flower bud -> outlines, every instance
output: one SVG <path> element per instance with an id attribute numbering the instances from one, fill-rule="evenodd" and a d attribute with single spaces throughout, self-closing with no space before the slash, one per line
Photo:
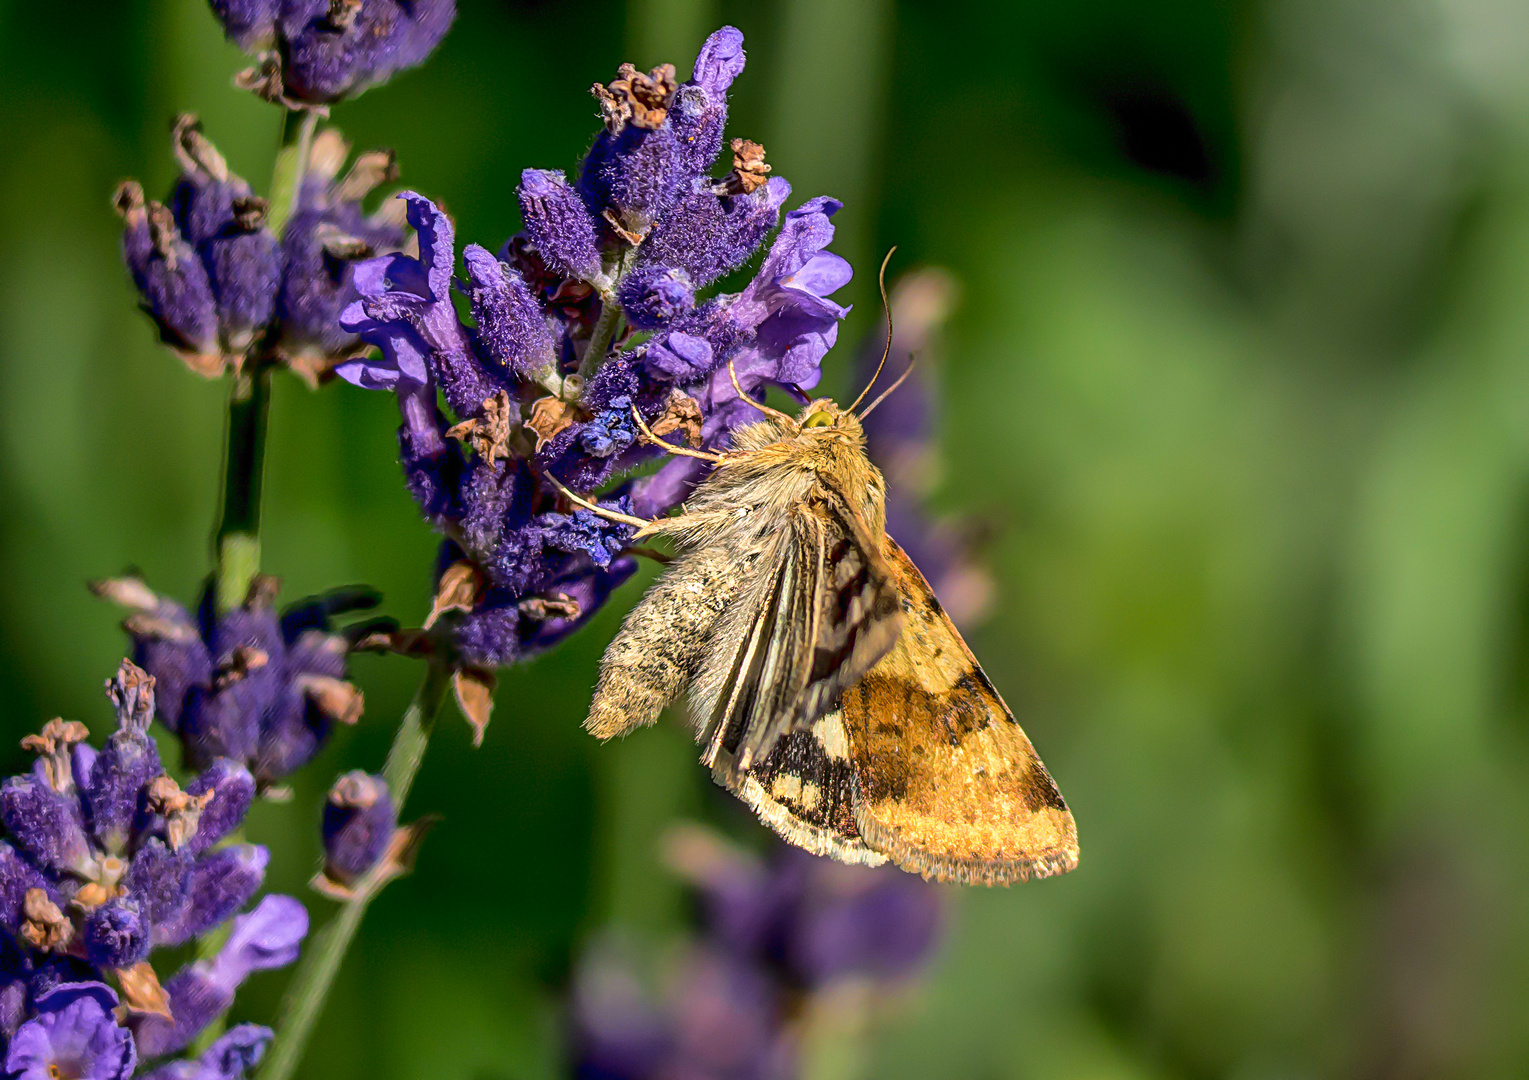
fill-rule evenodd
<path id="1" fill-rule="evenodd" d="M 335 882 L 348 888 L 375 866 L 387 849 L 397 825 L 397 812 L 389 790 L 381 777 L 355 770 L 340 777 L 332 787 L 323 813 L 322 832 L 325 855 L 325 875 Z"/>
<path id="2" fill-rule="evenodd" d="M 517 190 L 527 237 L 548 267 L 565 277 L 586 280 L 596 278 L 601 268 L 595 223 L 578 194 L 567 183 L 561 172 L 537 169 L 526 169 Z"/>

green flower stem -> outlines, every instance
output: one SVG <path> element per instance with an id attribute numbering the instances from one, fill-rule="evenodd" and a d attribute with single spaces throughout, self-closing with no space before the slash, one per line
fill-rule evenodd
<path id="1" fill-rule="evenodd" d="M 242 604 L 260 565 L 260 508 L 264 466 L 265 439 L 270 393 L 270 361 L 264 344 L 232 375 L 227 414 L 221 517 L 215 537 L 215 587 L 218 610 L 227 611 Z M 278 234 L 289 215 L 306 170 L 318 118 L 312 111 L 288 111 L 284 119 L 281 143 L 273 173 L 266 225 Z"/>
<path id="2" fill-rule="evenodd" d="M 308 167 L 311 149 L 320 114 L 311 110 L 288 110 L 285 115 L 281 140 L 269 193 L 266 223 L 273 233 L 279 235 L 291 213 L 300 187 Z"/>
<path id="3" fill-rule="evenodd" d="M 346 953 L 362 922 L 368 904 L 393 875 L 391 867 L 380 862 L 354 889 L 354 894 L 325 926 L 309 939 L 287 992 L 271 1043 L 255 1080 L 289 1080 L 298 1064 Z M 383 772 L 397 807 L 402 807 L 422 761 L 429 738 L 451 682 L 449 667 L 432 659 L 416 696 L 401 720 Z"/>
<path id="4" fill-rule="evenodd" d="M 270 370 L 264 363 L 252 362 L 232 377 L 227 416 L 227 438 L 222 497 L 222 513 L 216 536 L 216 596 L 218 609 L 225 612 L 242 604 L 260 565 L 260 508 L 266 428 L 270 389 Z"/>
<path id="5" fill-rule="evenodd" d="M 592 329 L 590 338 L 580 362 L 578 374 L 584 379 L 585 385 L 598 369 L 618 331 L 623 318 L 621 306 L 613 293 L 603 298 L 601 313 Z"/>

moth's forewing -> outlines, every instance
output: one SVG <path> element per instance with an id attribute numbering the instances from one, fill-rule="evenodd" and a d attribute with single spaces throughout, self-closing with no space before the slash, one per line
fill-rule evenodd
<path id="1" fill-rule="evenodd" d="M 904 628 L 892 650 L 843 695 L 842 710 L 857 785 L 856 825 L 865 843 L 904 868 L 941 880 L 993 884 L 1063 873 L 1076 867 L 1078 851 L 1075 824 L 1065 802 L 1025 735 L 937 601 L 928 583 L 890 537 L 886 545 L 903 600 Z"/>
<path id="2" fill-rule="evenodd" d="M 861 838 L 854 818 L 855 781 L 842 718 L 836 711 L 818 720 L 808 729 L 791 731 L 779 739 L 769 753 L 746 771 L 726 777 L 716 772 L 719 782 L 732 788 L 759 816 L 762 821 L 788 841 L 811 852 L 854 864 L 879 865 L 887 858 L 867 846 Z"/>

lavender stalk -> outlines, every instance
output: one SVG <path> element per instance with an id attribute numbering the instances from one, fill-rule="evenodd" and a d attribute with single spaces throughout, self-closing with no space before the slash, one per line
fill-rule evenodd
<path id="1" fill-rule="evenodd" d="M 381 859 L 351 887 L 350 894 L 334 917 L 311 939 L 294 974 L 275 1028 L 275 1035 L 257 1075 L 257 1080 L 288 1080 L 295 1071 L 344 958 L 360 926 L 371 899 L 402 869 L 397 860 Z M 402 807 L 416 776 L 451 681 L 451 670 L 446 664 L 432 660 L 414 698 L 401 720 L 382 773 L 396 809 Z"/>
<path id="2" fill-rule="evenodd" d="M 219 611 L 229 611 L 243 602 L 260 565 L 260 512 L 266 430 L 270 391 L 270 366 L 263 347 L 233 374 L 229 398 L 221 516 L 215 538 L 216 564 L 216 600 Z M 287 110 L 273 174 L 266 224 L 278 236 L 291 212 L 306 171 L 319 115 L 312 110 Z"/>

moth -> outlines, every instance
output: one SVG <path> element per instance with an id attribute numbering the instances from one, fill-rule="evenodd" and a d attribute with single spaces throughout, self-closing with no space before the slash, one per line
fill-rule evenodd
<path id="1" fill-rule="evenodd" d="M 734 387 L 762 413 L 759 422 L 735 430 L 728 451 L 718 454 L 665 443 L 633 411 L 646 441 L 715 465 L 676 515 L 650 521 L 607 511 L 562 488 L 567 497 L 591 510 L 638 526 L 637 537 L 667 534 L 678 551 L 666 571 L 631 612 L 604 654 L 586 728 L 604 740 L 654 722 L 665 707 L 687 692 L 703 765 L 787 841 L 853 865 L 891 862 L 928 878 L 993 885 L 1063 873 L 1076 867 L 1078 850 L 1074 820 L 1054 781 L 918 569 L 885 531 L 885 483 L 867 455 L 861 420 L 895 385 L 858 415 L 826 398 L 810 402 L 794 417 L 748 398 L 733 373 Z"/>

